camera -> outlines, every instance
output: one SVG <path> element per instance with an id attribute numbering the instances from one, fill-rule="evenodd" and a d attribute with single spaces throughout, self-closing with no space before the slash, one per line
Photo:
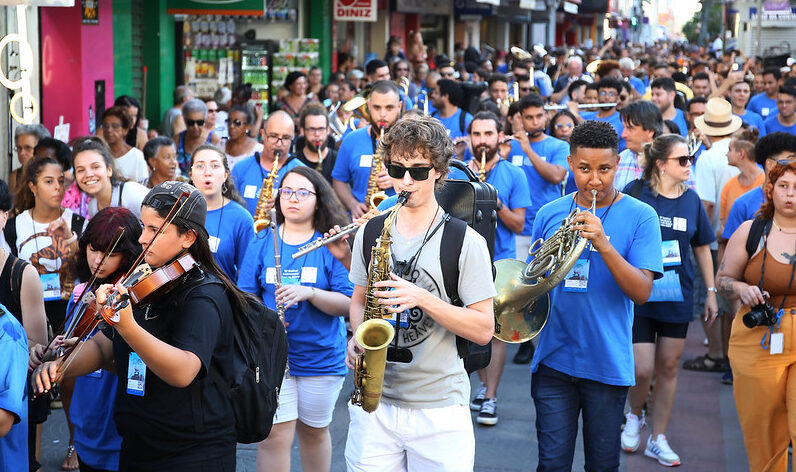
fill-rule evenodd
<path id="1" fill-rule="evenodd" d="M 767 296 L 765 299 L 765 303 L 752 306 L 749 312 L 744 315 L 742 319 L 745 326 L 751 329 L 760 326 L 772 326 L 776 324 L 776 310 L 768 302 Z"/>

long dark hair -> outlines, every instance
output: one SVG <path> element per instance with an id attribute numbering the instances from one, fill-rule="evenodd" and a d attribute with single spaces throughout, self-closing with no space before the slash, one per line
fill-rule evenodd
<path id="1" fill-rule="evenodd" d="M 56 159 L 49 157 L 34 157 L 25 164 L 24 169 L 24 182 L 15 197 L 15 201 L 14 208 L 15 214 L 19 214 L 27 210 L 35 207 L 35 196 L 27 184 L 32 183 L 35 185 L 44 167 L 51 164 L 59 167 L 63 170 L 62 164 Z"/>
<path id="2" fill-rule="evenodd" d="M 313 226 L 316 231 L 325 232 L 336 225 L 345 226 L 348 222 L 348 216 L 343 210 L 344 207 L 331 186 L 326 180 L 321 173 L 314 169 L 304 166 L 300 166 L 292 169 L 283 176 L 280 183 L 280 189 L 281 189 L 287 176 L 293 173 L 298 174 L 308 179 L 313 186 L 316 196 L 316 206 L 313 218 Z M 278 195 L 275 202 L 277 217 L 277 223 L 284 223 L 284 216 L 281 210 L 281 199 Z"/>
<path id="3" fill-rule="evenodd" d="M 240 195 L 231 177 L 230 169 L 227 160 L 226 154 L 219 148 L 211 144 L 203 144 L 196 149 L 191 155 L 190 160 L 190 165 L 193 166 L 195 156 L 201 151 L 206 150 L 210 150 L 216 152 L 219 156 L 224 166 L 225 172 L 230 173 L 222 186 L 222 196 L 232 201 L 236 202 L 245 208 L 247 204 Z M 195 186 L 192 181 L 191 184 Z"/>
<path id="4" fill-rule="evenodd" d="M 79 241 L 78 249 L 75 255 L 75 267 L 77 276 L 82 280 L 87 281 L 92 275 L 86 257 L 86 250 L 89 245 L 96 251 L 105 252 L 112 244 L 118 228 L 124 228 L 124 235 L 112 254 L 119 254 L 123 256 L 122 262 L 117 272 L 106 279 L 113 280 L 116 276 L 127 272 L 134 261 L 140 255 L 142 248 L 138 241 L 142 232 L 141 224 L 136 216 L 128 209 L 121 207 L 108 207 L 101 210 L 93 217 L 89 221 Z"/>
<path id="5" fill-rule="evenodd" d="M 233 306 L 233 311 L 237 310 L 244 311 L 248 305 L 248 301 L 252 296 L 240 290 L 237 286 L 218 265 L 213 254 L 210 249 L 206 233 L 185 220 L 181 218 L 175 219 L 171 222 L 176 228 L 179 235 L 183 235 L 189 231 L 193 231 L 196 236 L 195 241 L 188 250 L 195 260 L 201 264 L 202 270 L 215 276 L 222 282 L 225 287 L 225 291 L 231 296 L 231 301 L 238 306 Z M 166 205 L 158 209 L 151 208 L 156 211 L 159 217 L 165 219 L 173 206 Z"/>

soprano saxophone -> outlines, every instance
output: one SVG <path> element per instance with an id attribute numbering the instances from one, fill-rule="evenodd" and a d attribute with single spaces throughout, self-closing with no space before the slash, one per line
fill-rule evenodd
<path id="1" fill-rule="evenodd" d="M 486 179 L 486 161 L 487 163 L 486 154 L 486 148 L 482 146 L 481 151 L 481 158 L 480 167 L 478 175 L 479 180 L 483 183 Z"/>
<path id="2" fill-rule="evenodd" d="M 254 215 L 254 229 L 257 234 L 267 227 L 271 225 L 271 216 L 267 208 L 267 200 L 274 198 L 274 183 L 279 169 L 278 167 L 281 150 L 274 151 L 275 159 L 268 177 L 264 178 L 257 205 Z"/>
<path id="3" fill-rule="evenodd" d="M 354 390 L 351 395 L 352 404 L 362 406 L 363 410 L 370 413 L 377 409 L 381 397 L 386 363 L 387 347 L 394 338 L 395 331 L 392 325 L 384 318 L 390 315 L 386 308 L 380 304 L 374 293 L 377 289 L 374 283 L 390 279 L 390 253 L 391 241 L 390 232 L 399 211 L 408 199 L 408 192 L 402 192 L 398 198 L 398 202 L 386 218 L 380 235 L 371 251 L 371 255 L 365 299 L 364 321 L 357 329 L 354 335 L 359 345 L 365 349 L 365 353 L 357 358 L 355 368 Z"/>
<path id="4" fill-rule="evenodd" d="M 370 208 L 377 208 L 382 201 L 387 198 L 386 192 L 380 191 L 377 183 L 378 175 L 382 170 L 383 166 L 382 164 L 383 158 L 378 148 L 374 150 L 373 159 L 369 176 L 367 191 L 365 198 L 365 204 L 369 205 Z M 383 140 L 385 125 L 384 121 L 379 123 L 380 132 L 379 143 Z"/>
<path id="5" fill-rule="evenodd" d="M 269 225 L 273 234 L 274 249 L 275 281 L 274 283 L 275 291 L 282 287 L 282 279 L 281 258 L 278 234 L 276 213 L 276 209 L 272 207 L 269 213 Z M 276 304 L 278 317 L 284 326 L 285 323 L 285 310 L 284 303 L 277 301 Z M 285 378 L 290 378 L 289 369 L 289 363 L 286 363 L 285 372 Z"/>

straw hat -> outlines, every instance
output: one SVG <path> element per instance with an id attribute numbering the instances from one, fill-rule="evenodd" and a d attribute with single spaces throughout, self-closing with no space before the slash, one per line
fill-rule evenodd
<path id="1" fill-rule="evenodd" d="M 723 136 L 731 134 L 740 128 L 742 124 L 742 119 L 732 114 L 732 106 L 728 101 L 720 97 L 714 97 L 707 102 L 705 115 L 698 117 L 694 120 L 694 125 L 707 136 Z"/>

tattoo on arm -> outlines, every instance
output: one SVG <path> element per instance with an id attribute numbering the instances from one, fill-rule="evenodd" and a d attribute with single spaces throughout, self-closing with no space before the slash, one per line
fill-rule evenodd
<path id="1" fill-rule="evenodd" d="M 793 264 L 796 263 L 796 253 L 795 253 L 792 255 L 785 252 L 784 251 L 781 255 L 785 258 L 787 259 L 789 264 Z"/>
<path id="2" fill-rule="evenodd" d="M 725 268 L 725 263 L 726 262 L 722 261 L 719 267 L 719 271 L 723 271 Z"/>
<path id="3" fill-rule="evenodd" d="M 736 281 L 730 277 L 726 276 L 722 276 L 717 279 L 718 290 L 721 295 L 725 297 L 730 298 L 734 296 L 733 282 Z"/>

